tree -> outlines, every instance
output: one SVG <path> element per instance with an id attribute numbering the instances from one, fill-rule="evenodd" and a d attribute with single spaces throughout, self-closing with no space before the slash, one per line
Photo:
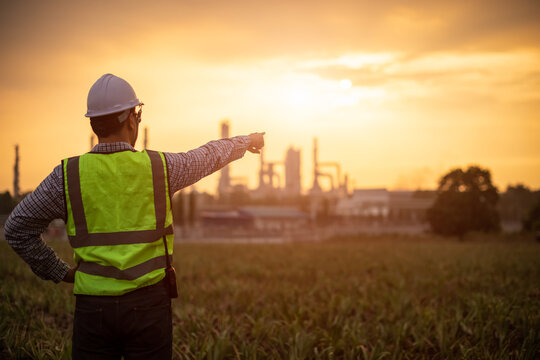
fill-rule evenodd
<path id="1" fill-rule="evenodd" d="M 476 166 L 471 166 L 465 171 L 459 168 L 452 170 L 441 178 L 437 193 L 437 197 L 433 205 L 427 212 L 427 218 L 433 231 L 442 235 L 456 235 L 461 237 L 469 231 L 498 231 L 500 227 L 500 221 L 496 206 L 499 198 L 497 188 L 492 184 L 490 171 Z"/>
<path id="2" fill-rule="evenodd" d="M 5 215 L 9 214 L 13 210 L 16 205 L 17 202 L 12 198 L 11 194 L 7 191 L 5 192 L 0 194 L 0 214 L 5 214 Z"/>
<path id="3" fill-rule="evenodd" d="M 536 203 L 540 202 L 540 197 L 538 192 L 531 191 L 528 187 L 522 184 L 516 184 L 515 186 L 509 185 L 504 193 L 501 193 L 498 205 L 499 212 L 502 220 L 523 222 Z"/>
<path id="4" fill-rule="evenodd" d="M 523 229 L 527 231 L 535 232 L 536 233 L 540 232 L 540 200 L 536 205 L 531 208 L 527 216 L 523 221 Z"/>

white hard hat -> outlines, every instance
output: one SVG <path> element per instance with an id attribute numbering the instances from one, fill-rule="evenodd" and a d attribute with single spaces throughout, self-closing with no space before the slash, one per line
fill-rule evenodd
<path id="1" fill-rule="evenodd" d="M 111 74 L 105 74 L 98 79 L 93 85 L 88 93 L 87 104 L 87 110 L 86 117 L 96 117 L 123 111 L 142 104 L 137 97 L 133 89 L 128 82 L 123 79 Z"/>

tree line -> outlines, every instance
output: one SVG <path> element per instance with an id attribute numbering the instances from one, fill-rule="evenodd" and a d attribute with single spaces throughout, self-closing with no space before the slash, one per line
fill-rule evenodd
<path id="1" fill-rule="evenodd" d="M 524 231 L 540 233 L 540 191 L 532 191 L 527 187 L 521 184 L 507 187 L 506 192 L 499 194 L 497 187 L 493 184 L 490 170 L 477 166 L 471 166 L 464 170 L 460 168 L 453 169 L 441 177 L 438 187 L 436 200 L 431 208 L 427 212 L 426 217 L 433 232 L 442 235 L 463 237 L 467 232 L 475 231 L 486 232 L 496 232 L 500 230 L 501 219 L 521 222 Z M 8 215 L 26 194 L 14 199 L 9 192 L 5 192 L 0 194 L 0 214 Z M 189 201 L 191 211 L 189 216 L 184 216 L 182 207 L 181 214 L 174 214 L 193 223 L 195 202 L 191 194 Z"/>
<path id="2" fill-rule="evenodd" d="M 438 234 L 463 237 L 467 232 L 475 231 L 484 232 L 496 232 L 500 230 L 501 216 L 506 219 L 522 222 L 522 227 L 524 231 L 540 232 L 540 191 L 533 192 L 528 188 L 521 184 L 514 186 L 509 186 L 504 194 L 500 195 L 497 188 L 493 185 L 490 171 L 477 166 L 471 166 L 465 170 L 458 168 L 451 170 L 440 179 L 437 191 L 437 197 L 432 207 L 427 211 L 427 219 L 433 231 Z"/>

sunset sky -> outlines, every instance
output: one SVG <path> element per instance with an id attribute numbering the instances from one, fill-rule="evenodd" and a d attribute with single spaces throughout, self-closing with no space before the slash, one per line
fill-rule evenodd
<path id="1" fill-rule="evenodd" d="M 266 130 L 266 160 L 282 161 L 289 145 L 302 148 L 302 176 L 305 191 L 312 183 L 312 137 L 318 137 L 320 161 L 339 161 L 355 187 L 386 187 L 390 189 L 435 189 L 439 177 L 451 168 L 475 164 L 489 168 L 500 191 L 510 184 L 522 183 L 540 189 L 540 1 L 315 1 L 203 1 L 45 1 L 0 1 L 0 150 L 3 154 L 0 173 L 0 192 L 13 189 L 14 144 L 20 144 L 22 190 L 33 190 L 61 159 L 88 151 L 91 129 L 85 116 L 88 89 L 101 74 L 112 73 L 129 81 L 144 104 L 142 126 L 149 126 L 149 144 L 152 149 L 175 152 L 186 151 L 219 137 L 219 121 L 229 118 L 233 136 Z M 250 188 L 257 184 L 258 157 L 250 153 L 231 167 L 233 176 L 248 176 Z M 218 176 L 214 175 L 199 184 L 197 189 L 215 192 Z M 136 148 L 143 148 L 141 137 Z"/>

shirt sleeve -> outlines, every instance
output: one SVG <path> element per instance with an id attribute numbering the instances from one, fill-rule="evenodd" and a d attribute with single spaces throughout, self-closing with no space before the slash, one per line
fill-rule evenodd
<path id="1" fill-rule="evenodd" d="M 62 169 L 59 164 L 53 171 L 37 188 L 20 202 L 9 216 L 5 224 L 5 236 L 8 243 L 13 249 L 31 268 L 33 272 L 41 278 L 47 280 L 52 280 L 57 283 L 61 281 L 70 269 L 69 265 L 59 258 L 51 247 L 46 245 L 40 236 L 52 220 L 60 218 L 65 220 L 66 216 L 64 205 L 63 176 Z"/>
<path id="2" fill-rule="evenodd" d="M 202 178 L 224 167 L 229 163 L 242 157 L 250 144 L 250 140 L 249 136 L 239 136 L 235 137 L 212 141 L 196 149 L 183 153 L 164 153 L 167 163 L 167 168 L 169 173 L 170 189 L 171 195 L 181 189 L 193 184 Z"/>

